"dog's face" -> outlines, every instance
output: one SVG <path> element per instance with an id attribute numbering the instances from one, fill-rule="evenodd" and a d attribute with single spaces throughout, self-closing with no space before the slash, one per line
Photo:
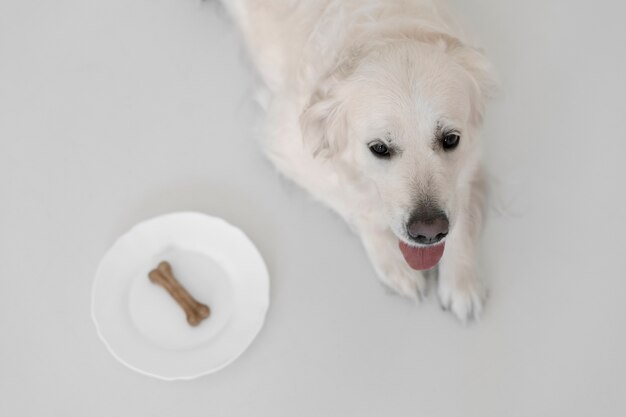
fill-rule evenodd
<path id="1" fill-rule="evenodd" d="M 303 126 L 310 129 L 311 117 L 318 125 L 313 127 L 320 139 L 317 151 L 329 157 L 339 157 L 353 168 L 358 180 L 375 188 L 388 227 L 403 241 L 413 246 L 430 245 L 443 241 L 453 226 L 459 209 L 456 196 L 478 165 L 479 153 L 475 134 L 481 119 L 483 95 L 477 75 L 459 57 L 455 57 L 440 47 L 408 43 L 379 50 L 364 57 L 356 63 L 348 76 L 335 82 L 302 116 Z"/>

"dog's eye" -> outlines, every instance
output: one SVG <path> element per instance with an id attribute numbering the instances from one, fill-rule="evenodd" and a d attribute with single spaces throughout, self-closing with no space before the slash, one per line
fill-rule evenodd
<path id="1" fill-rule="evenodd" d="M 460 139 L 460 135 L 456 133 L 449 133 L 444 135 L 442 141 L 442 145 L 444 150 L 451 150 L 457 147 L 459 143 Z"/>
<path id="2" fill-rule="evenodd" d="M 390 157 L 391 154 L 389 149 L 388 146 L 381 142 L 375 142 L 369 146 L 369 148 L 374 155 L 381 158 L 386 158 Z"/>

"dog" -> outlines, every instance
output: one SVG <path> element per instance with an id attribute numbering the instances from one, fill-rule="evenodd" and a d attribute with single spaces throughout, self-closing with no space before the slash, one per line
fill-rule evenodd
<path id="1" fill-rule="evenodd" d="M 480 316 L 488 292 L 477 270 L 478 247 L 484 215 L 485 183 L 481 162 L 479 133 L 487 101 L 496 85 L 489 61 L 481 51 L 469 45 L 450 10 L 439 0 L 221 0 L 240 29 L 252 61 L 260 75 L 266 98 L 267 126 L 264 149 L 278 170 L 341 215 L 360 237 L 375 270 L 384 284 L 403 296 L 420 301 L 427 288 L 426 274 L 438 272 L 437 291 L 442 307 L 452 311 L 462 322 Z"/>

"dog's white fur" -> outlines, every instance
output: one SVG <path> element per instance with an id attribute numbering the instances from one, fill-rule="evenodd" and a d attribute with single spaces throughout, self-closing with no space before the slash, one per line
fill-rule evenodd
<path id="1" fill-rule="evenodd" d="M 480 314 L 487 292 L 477 273 L 477 245 L 481 228 L 484 187 L 481 173 L 478 134 L 486 99 L 493 84 L 488 62 L 479 51 L 467 45 L 451 15 L 440 1 L 426 0 L 222 0 L 242 31 L 253 61 L 267 89 L 268 128 L 265 146 L 268 156 L 280 171 L 340 214 L 360 236 L 376 271 L 384 283 L 402 295 L 415 299 L 421 298 L 426 288 L 424 274 L 408 267 L 398 247 L 399 239 L 408 242 L 406 223 L 417 202 L 426 198 L 438 201 L 449 217 L 451 227 L 439 268 L 438 293 L 443 307 L 451 309 L 462 321 Z M 454 129 L 462 134 L 458 149 L 448 152 L 437 146 L 436 139 L 440 129 Z M 397 151 L 393 158 L 382 160 L 373 156 L 367 145 L 377 138 L 391 143 Z"/>

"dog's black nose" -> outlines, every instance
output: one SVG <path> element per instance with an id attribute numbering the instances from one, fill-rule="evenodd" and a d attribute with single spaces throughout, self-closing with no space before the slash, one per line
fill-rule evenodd
<path id="1" fill-rule="evenodd" d="M 442 240 L 449 233 L 449 222 L 447 217 L 443 211 L 439 210 L 427 210 L 429 211 L 418 212 L 413 215 L 409 221 L 407 227 L 407 232 L 411 239 L 420 244 L 428 245 L 436 243 Z"/>

